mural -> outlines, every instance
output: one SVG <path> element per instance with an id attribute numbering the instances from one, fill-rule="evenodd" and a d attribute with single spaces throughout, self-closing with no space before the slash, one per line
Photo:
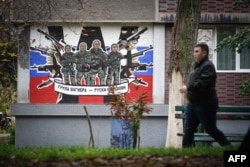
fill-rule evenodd
<path id="1" fill-rule="evenodd" d="M 132 26 L 94 27 L 92 26 L 79 28 L 76 26 L 69 27 L 57 26 L 51 26 L 44 28 L 32 27 L 31 32 L 30 59 L 30 103 L 69 103 L 92 104 L 102 104 L 109 101 L 108 94 L 110 85 L 114 86 L 116 94 L 125 93 L 127 98 L 135 95 L 135 86 L 140 86 L 139 91 L 147 91 L 149 96 L 149 103 L 152 103 L 152 83 L 153 61 L 152 31 L 150 26 L 142 27 Z"/>

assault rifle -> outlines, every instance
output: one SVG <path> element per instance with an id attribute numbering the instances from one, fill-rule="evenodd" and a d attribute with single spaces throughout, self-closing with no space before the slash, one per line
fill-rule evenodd
<path id="1" fill-rule="evenodd" d="M 45 38 L 51 41 L 57 52 L 61 54 L 59 55 L 62 55 L 64 49 L 64 45 L 62 44 L 52 36 L 49 34 L 45 32 L 40 29 L 37 29 L 38 32 L 46 36 L 45 37 Z"/>
<path id="2" fill-rule="evenodd" d="M 62 73 L 61 75 L 60 68 L 62 68 L 58 65 L 59 66 L 53 65 L 45 65 L 43 66 L 34 66 L 30 67 L 33 69 L 37 69 L 39 71 L 43 71 L 48 72 L 48 71 L 53 75 L 52 78 L 62 78 Z M 47 81 L 43 81 L 39 84 L 38 84 L 37 88 L 39 88 L 39 89 L 47 86 L 51 84 L 52 82 L 52 81 L 48 79 Z"/>
<path id="3" fill-rule="evenodd" d="M 48 54 L 47 50 L 42 49 L 33 47 L 30 47 L 31 50 L 33 50 L 41 52 L 43 54 L 47 55 Z"/>
<path id="4" fill-rule="evenodd" d="M 34 66 L 29 67 L 32 69 L 37 69 L 37 71 L 41 71 L 48 72 L 48 71 L 52 72 L 54 68 L 53 69 L 53 65 L 49 65 L 39 66 L 34 65 Z"/>
<path id="5" fill-rule="evenodd" d="M 153 46 L 151 45 L 150 44 L 149 48 L 147 48 L 138 52 L 131 55 L 131 58 L 137 57 L 144 54 L 144 52 L 148 51 L 149 50 L 153 49 Z"/>
<path id="6" fill-rule="evenodd" d="M 131 51 L 128 51 L 126 56 L 123 57 L 127 59 L 127 65 L 123 65 L 125 66 L 128 66 L 129 69 L 132 64 L 132 58 L 140 56 L 144 54 L 144 52 L 148 51 L 149 50 L 153 49 L 153 46 L 151 45 L 150 44 L 149 48 L 147 48 L 136 53 L 132 54 L 131 55 Z"/>
<path id="7" fill-rule="evenodd" d="M 63 54 L 66 43 L 62 38 L 59 42 L 56 38 L 55 38 L 49 34 L 45 32 L 40 29 L 37 29 L 38 32 L 46 36 L 45 37 L 45 38 L 51 41 L 53 45 L 57 52 L 61 55 Z M 76 49 L 72 48 L 73 51 Z"/>
<path id="8" fill-rule="evenodd" d="M 140 37 L 140 35 L 144 33 L 148 28 L 146 28 L 148 27 L 144 28 L 140 31 L 139 31 L 136 33 L 132 35 L 125 39 L 118 39 L 120 40 L 116 43 L 120 46 L 119 47 L 123 45 L 122 42 L 122 41 L 126 40 L 124 41 L 130 42 L 134 40 L 138 40 Z M 108 51 L 112 48 L 108 48 L 106 50 Z"/>
<path id="9" fill-rule="evenodd" d="M 140 35 L 144 33 L 148 28 L 146 28 L 148 27 L 144 28 L 136 33 L 132 35 L 126 39 L 120 39 L 117 44 L 119 44 L 120 45 L 123 40 L 127 40 L 125 41 L 130 42 L 134 40 L 138 40 L 140 37 Z"/>
<path id="10" fill-rule="evenodd" d="M 49 65 L 39 66 L 33 65 L 35 66 L 31 66 L 31 69 L 38 69 L 36 70 L 41 71 L 48 72 L 48 71 L 52 73 L 53 71 L 57 72 L 55 74 L 57 77 L 61 75 L 60 70 L 61 66 L 57 65 L 59 66 L 53 65 Z"/>
<path id="11" fill-rule="evenodd" d="M 132 63 L 131 69 L 134 70 L 135 69 L 137 71 L 146 71 L 147 69 L 147 67 L 152 67 L 153 66 L 152 62 L 151 64 L 137 63 Z"/>
<path id="12" fill-rule="evenodd" d="M 122 78 L 126 78 L 130 76 L 132 74 L 129 69 L 135 70 L 135 69 L 139 71 L 144 71 L 146 70 L 148 66 L 153 66 L 152 62 L 151 64 L 144 64 L 136 63 L 132 63 L 132 58 L 145 54 L 143 53 L 153 48 L 151 44 L 150 47 L 133 54 L 131 54 L 131 51 L 128 51 L 126 56 L 125 56 L 127 59 L 127 63 L 126 65 L 122 65 L 121 67 L 122 71 L 121 70 L 120 77 Z M 139 82 L 138 83 L 145 85 L 145 83 L 141 81 Z"/>

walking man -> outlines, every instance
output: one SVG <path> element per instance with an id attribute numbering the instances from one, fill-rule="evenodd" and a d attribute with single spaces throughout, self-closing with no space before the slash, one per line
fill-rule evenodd
<path id="1" fill-rule="evenodd" d="M 218 100 L 215 88 L 216 84 L 216 73 L 215 68 L 212 62 L 208 58 L 209 52 L 209 48 L 207 44 L 203 43 L 200 43 L 195 46 L 194 51 L 194 60 L 195 58 L 194 68 L 190 76 L 188 84 L 180 88 L 180 93 L 187 93 L 187 97 L 189 101 L 186 109 L 185 116 L 184 128 L 183 147 L 189 147 L 193 145 L 194 134 L 197 128 L 199 123 L 201 123 L 207 133 L 217 141 L 218 141 L 221 146 L 230 145 L 230 144 L 227 140 L 222 132 L 217 128 L 216 121 L 216 114 L 218 107 Z"/>

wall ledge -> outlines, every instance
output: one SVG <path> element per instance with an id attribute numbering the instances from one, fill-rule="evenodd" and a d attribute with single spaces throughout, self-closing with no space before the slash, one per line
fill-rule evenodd
<path id="1" fill-rule="evenodd" d="M 224 23 L 230 24 L 234 24 L 238 23 L 245 24 L 250 23 L 250 17 L 249 13 L 201 13 L 200 22 L 202 24 L 226 24 Z M 174 23 L 175 21 L 176 13 L 166 13 L 160 12 L 159 15 L 158 21 L 164 23 Z"/>
<path id="2" fill-rule="evenodd" d="M 16 103 L 12 105 L 11 106 L 11 115 L 14 116 L 85 116 L 86 114 L 84 110 L 83 106 L 86 106 L 89 114 L 91 116 L 105 116 L 109 117 L 111 115 L 110 110 L 110 106 L 104 105 L 87 105 L 81 104 L 83 105 L 77 104 L 36 104 L 20 103 Z M 149 106 L 153 108 L 153 112 L 146 116 L 152 117 L 155 116 L 167 116 L 168 114 L 168 105 L 164 104 L 150 104 Z"/>

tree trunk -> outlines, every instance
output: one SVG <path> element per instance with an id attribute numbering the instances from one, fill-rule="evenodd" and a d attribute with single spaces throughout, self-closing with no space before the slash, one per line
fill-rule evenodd
<path id="1" fill-rule="evenodd" d="M 181 119 L 175 119 L 175 105 L 185 105 L 185 96 L 178 91 L 187 81 L 188 75 L 190 71 L 193 58 L 193 50 L 197 40 L 197 35 L 200 16 L 201 0 L 178 0 L 178 6 L 177 10 L 175 23 L 172 32 L 172 37 L 170 55 L 170 62 L 168 74 L 169 74 L 169 104 L 168 123 L 167 136 L 166 147 L 182 147 L 182 138 L 177 136 L 177 132 L 183 132 L 183 125 Z"/>

